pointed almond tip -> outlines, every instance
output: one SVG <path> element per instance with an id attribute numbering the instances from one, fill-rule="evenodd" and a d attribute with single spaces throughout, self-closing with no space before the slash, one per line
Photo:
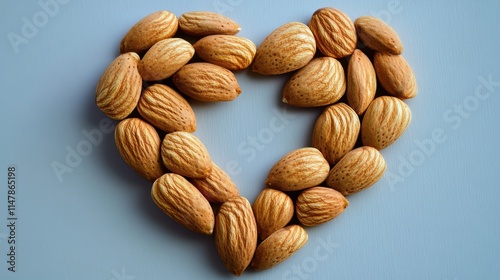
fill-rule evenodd
<path id="1" fill-rule="evenodd" d="M 283 96 L 282 101 L 283 103 L 288 104 L 288 101 L 285 96 L 284 98 Z"/>

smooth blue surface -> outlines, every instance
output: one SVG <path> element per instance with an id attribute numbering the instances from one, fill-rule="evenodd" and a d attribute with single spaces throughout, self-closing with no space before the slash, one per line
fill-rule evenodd
<path id="1" fill-rule="evenodd" d="M 157 209 L 150 199 L 150 184 L 131 171 L 118 155 L 111 132 L 103 129 L 103 140 L 96 145 L 59 180 L 52 167 L 53 162 L 64 163 L 70 150 L 85 148 L 85 133 L 101 129 L 100 123 L 108 120 L 94 105 L 94 89 L 101 74 L 116 55 L 121 38 L 136 21 L 153 11 L 167 9 L 179 16 L 185 11 L 202 10 L 221 12 L 237 21 L 242 27 L 240 34 L 259 44 L 273 29 L 289 21 L 307 22 L 315 9 L 332 5 L 346 12 L 352 19 L 369 14 L 381 17 L 398 31 L 405 47 L 404 55 L 415 71 L 419 87 L 418 97 L 408 101 L 413 114 L 412 122 L 402 138 L 382 152 L 389 166 L 384 178 L 367 191 L 349 197 L 350 205 L 344 213 L 332 222 L 308 230 L 309 243 L 288 260 L 273 269 L 260 272 L 248 271 L 240 279 L 500 279 L 500 116 L 500 35 L 499 22 L 500 1 L 369 1 L 252 1 L 230 0 L 196 1 L 91 1 L 62 0 L 45 11 L 37 1 L 3 1 L 0 5 L 0 60 L 2 64 L 1 84 L 0 207 L 0 279 L 112 279 L 116 280 L 147 279 L 223 279 L 232 277 L 224 268 L 216 253 L 212 238 L 194 234 L 177 225 Z M 234 102 L 217 104 L 193 103 L 198 123 L 196 134 L 206 144 L 214 162 L 230 173 L 244 195 L 252 202 L 261 190 L 269 168 L 288 151 L 310 144 L 311 127 L 321 110 L 291 108 L 280 103 L 280 91 L 288 75 L 267 78 L 244 71 L 236 75 L 244 92 Z M 17 168 L 16 214 L 18 218 L 16 230 L 16 273 L 8 272 L 7 169 L 11 164 Z M 271 134 L 255 147 L 250 139 L 263 137 L 277 117 L 285 127 Z M 17 48 L 9 40 L 13 33 L 27 38 Z M 26 22 L 39 21 L 37 31 L 25 27 Z"/>

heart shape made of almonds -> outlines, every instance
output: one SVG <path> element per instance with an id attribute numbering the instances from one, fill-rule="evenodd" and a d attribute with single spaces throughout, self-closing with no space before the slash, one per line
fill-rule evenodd
<path id="1" fill-rule="evenodd" d="M 109 117 L 118 121 L 115 131 L 116 146 L 123 159 L 133 170 L 152 183 L 151 195 L 154 202 L 162 211 L 182 226 L 202 234 L 213 235 L 219 256 L 228 271 L 239 276 L 250 266 L 257 270 L 270 268 L 285 260 L 304 245 L 308 238 L 305 228 L 320 225 L 340 215 L 349 204 L 346 197 L 372 186 L 382 177 L 386 169 L 386 163 L 380 151 L 395 142 L 407 128 L 411 119 L 411 110 L 403 100 L 417 96 L 417 85 L 414 73 L 402 55 L 403 45 L 395 30 L 379 19 L 365 15 L 353 21 L 343 11 L 325 6 L 311 16 L 309 23 L 289 22 L 272 31 L 258 47 L 250 40 L 236 35 L 240 30 L 239 24 L 223 15 L 211 12 L 187 12 L 178 17 L 170 11 L 158 11 L 144 17 L 129 30 L 120 43 L 120 55 L 113 60 L 103 74 L 96 88 L 96 105 Z M 240 195 L 238 188 L 227 173 L 213 162 L 206 147 L 193 133 L 196 129 L 196 116 L 185 96 L 203 102 L 226 102 L 236 99 L 242 91 L 233 72 L 249 68 L 254 72 L 263 75 L 291 74 L 282 90 L 282 101 L 290 106 L 315 108 L 323 110 L 314 125 L 311 146 L 289 151 L 270 170 L 263 189 L 253 204 Z M 182 36 L 197 38 L 192 44 Z"/>

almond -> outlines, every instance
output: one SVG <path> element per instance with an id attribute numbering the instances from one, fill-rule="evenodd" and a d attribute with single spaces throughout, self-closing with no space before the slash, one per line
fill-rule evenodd
<path id="1" fill-rule="evenodd" d="M 327 7 L 316 10 L 310 20 L 309 26 L 316 40 L 318 49 L 326 56 L 329 56 L 335 58 L 341 58 L 352 54 L 356 46 L 357 40 L 355 27 L 350 17 L 343 12 L 337 9 Z"/>
<path id="2" fill-rule="evenodd" d="M 126 163 L 135 171 L 145 179 L 151 181 L 155 180 L 165 173 L 165 171 L 161 161 L 160 148 L 161 142 L 158 134 L 153 126 L 142 120 L 137 118 L 131 118 L 120 121 L 115 129 L 115 143 L 120 154 Z"/>
<path id="3" fill-rule="evenodd" d="M 140 53 L 148 49 L 160 40 L 173 37 L 177 31 L 178 27 L 178 20 L 174 13 L 167 11 L 157 11 L 143 18 L 133 26 L 125 35 L 120 44 L 120 53 L 131 52 L 135 52 Z"/>
<path id="4" fill-rule="evenodd" d="M 199 62 L 195 63 L 190 63 L 182 67 L 177 73 L 173 75 L 173 82 L 180 91 L 196 100 L 208 102 L 230 101 L 235 99 L 241 93 L 241 89 L 233 73 L 229 70 L 223 67 L 209 63 L 203 62 Z"/>
<path id="5" fill-rule="evenodd" d="M 374 99 L 377 87 L 375 70 L 369 58 L 360 50 L 356 49 L 353 53 L 349 61 L 347 76 L 347 83 L 348 85 L 346 94 L 348 103 L 358 115 L 362 115 L 366 110 L 372 100 Z"/>
<path id="6" fill-rule="evenodd" d="M 315 226 L 329 221 L 340 215 L 345 209 L 349 203 L 341 193 L 331 188 L 329 188 L 318 186 L 302 191 L 298 197 L 296 203 L 296 215 L 301 224 L 305 226 Z"/>
<path id="7" fill-rule="evenodd" d="M 252 71 L 258 73 L 265 75 L 277 75 L 293 71 L 304 67 L 307 63 L 313 59 L 316 51 L 316 42 L 312 33 L 308 26 L 299 22 L 290 22 L 279 27 L 269 34 L 259 46 L 256 53 L 252 67 Z"/>
<path id="8" fill-rule="evenodd" d="M 374 66 L 376 73 L 381 85 L 388 93 L 401 99 L 407 99 L 415 97 L 417 94 L 418 89 L 416 79 L 413 70 L 403 56 L 380 53 L 376 53 L 374 57 Z"/>
<path id="9" fill-rule="evenodd" d="M 197 137 L 190 133 L 182 131 L 177 131 L 166 135 L 161 145 L 161 155 L 164 165 L 173 172 L 189 178 L 205 178 L 209 176 L 212 170 L 213 166 L 210 156 L 206 148 L 203 144 Z"/>
<path id="10" fill-rule="evenodd" d="M 144 81 L 156 81 L 165 79 L 171 76 L 183 66 L 194 56 L 195 51 L 192 45 L 188 42 L 179 38 L 168 38 L 157 42 L 147 51 L 139 64 L 138 69 Z"/>
<path id="11" fill-rule="evenodd" d="M 357 34 L 360 40 L 369 48 L 379 52 L 389 53 L 397 55 L 403 53 L 403 46 L 401 41 L 398 35 L 395 30 L 380 19 L 372 16 L 362 16 L 355 20 L 354 24 L 356 29 Z"/>
<path id="12" fill-rule="evenodd" d="M 344 70 L 340 62 L 334 58 L 328 57 L 320 57 L 312 60 L 306 66 L 302 68 L 289 78 L 284 87 L 282 94 L 282 99 L 284 103 L 300 107 L 315 107 L 329 105 L 335 103 L 344 95 L 346 88 L 346 83 Z"/>
<path id="13" fill-rule="evenodd" d="M 197 189 L 183 177 L 177 174 L 171 173 L 167 173 L 156 180 L 153 184 L 151 195 L 154 202 L 162 211 L 178 223 L 193 231 L 204 234 L 211 235 L 213 231 L 215 222 L 213 211 L 209 203 Z"/>
<path id="14" fill-rule="evenodd" d="M 265 183 L 268 187 L 284 191 L 296 191 L 319 185 L 325 180 L 328 175 L 329 169 L 329 164 L 318 149 L 311 147 L 305 147 L 290 152 L 278 161 L 271 169 Z"/>
<path id="15" fill-rule="evenodd" d="M 358 192 L 371 186 L 379 180 L 383 175 L 386 169 L 386 163 L 381 153 L 377 149 L 366 146 L 357 148 L 348 153 L 332 168 L 326 181 L 326 185 L 338 191 L 345 196 Z"/>
<path id="16" fill-rule="evenodd" d="M 297 225 L 291 225 L 275 232 L 263 241 L 257 248 L 251 264 L 253 269 L 260 270 L 271 268 L 287 259 L 301 248 L 307 243 L 308 236 L 305 230 L 301 227 Z"/>
<path id="17" fill-rule="evenodd" d="M 366 112 L 361 125 L 361 129 L 362 141 L 364 145 L 373 147 L 379 150 L 381 150 L 395 142 L 403 133 L 408 126 L 411 120 L 411 111 L 407 104 L 395 97 L 387 96 L 381 96 L 372 101 Z"/>
<path id="18" fill-rule="evenodd" d="M 200 179 L 191 179 L 191 183 L 206 197 L 209 202 L 218 203 L 222 203 L 226 201 L 235 196 L 239 196 L 239 192 L 237 187 L 231 179 L 228 174 L 218 166 L 212 162 L 212 170 L 208 177 Z"/>
<path id="19" fill-rule="evenodd" d="M 182 14 L 179 20 L 179 27 L 184 33 L 195 36 L 204 36 L 218 34 L 233 35 L 238 33 L 241 29 L 239 25 L 234 21 L 224 15 L 212 12 L 202 11 L 195 11 L 193 12 L 189 12 Z"/>
<path id="20" fill-rule="evenodd" d="M 249 265 L 251 261 L 257 246 L 257 229 L 253 212 L 250 203 L 244 197 L 237 196 L 222 204 L 216 217 L 215 228 L 215 243 L 218 254 L 227 270 L 236 276 L 240 276 Z"/>
<path id="21" fill-rule="evenodd" d="M 261 240 L 265 239 L 274 232 L 282 228 L 288 224 L 292 218 L 294 213 L 294 207 L 292 199 L 286 194 L 278 190 L 270 189 L 264 189 L 259 195 L 252 206 L 257 225 L 258 234 Z"/>
<path id="22" fill-rule="evenodd" d="M 329 163 L 333 165 L 339 161 L 343 156 L 354 148 L 360 132 L 360 121 L 358 116 L 353 109 L 344 103 L 337 103 L 326 108 L 316 121 L 313 131 L 312 146 L 318 149 Z"/>
<path id="23" fill-rule="evenodd" d="M 162 84 L 155 84 L 146 88 L 143 92 L 137 106 L 138 111 L 144 119 L 156 127 L 168 133 L 170 132 L 179 131 L 194 132 L 196 129 L 196 119 L 194 111 L 188 102 L 178 93 L 174 89 Z"/>
<path id="24" fill-rule="evenodd" d="M 142 79 L 138 71 L 137 66 L 140 59 L 136 53 L 131 52 L 120 55 L 112 61 L 101 77 L 96 89 L 96 104 L 100 110 L 113 120 L 121 120 L 127 117 L 135 109 L 140 97 L 142 86 Z"/>
<path id="25" fill-rule="evenodd" d="M 198 56 L 202 59 L 208 62 L 221 66 L 230 70 L 243 70 L 250 66 L 256 53 L 256 45 L 250 40 L 244 37 L 229 35 L 210 35 L 212 36 L 207 36 L 197 41 L 193 46 Z"/>

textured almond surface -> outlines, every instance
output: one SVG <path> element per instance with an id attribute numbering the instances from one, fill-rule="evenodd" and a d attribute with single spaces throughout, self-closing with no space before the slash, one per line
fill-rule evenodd
<path id="1" fill-rule="evenodd" d="M 305 230 L 301 227 L 297 225 L 292 225 L 275 232 L 262 242 L 257 248 L 251 264 L 253 269 L 260 270 L 271 268 L 287 259 L 301 248 L 307 243 L 308 236 Z"/>
<path id="2" fill-rule="evenodd" d="M 194 111 L 188 102 L 178 93 L 174 89 L 162 84 L 154 84 L 144 90 L 139 101 L 137 108 L 142 117 L 157 128 L 167 132 L 181 131 L 194 132 L 196 129 L 196 119 Z"/>
<path id="3" fill-rule="evenodd" d="M 209 176 L 205 178 L 199 179 L 191 179 L 191 183 L 206 197 L 208 201 L 215 203 L 222 203 L 226 201 L 235 196 L 239 196 L 239 192 L 237 187 L 227 173 L 218 166 L 212 163 L 213 167 L 211 172 Z"/>
<path id="4" fill-rule="evenodd" d="M 130 118 L 120 121 L 115 129 L 115 143 L 120 154 L 126 163 L 135 171 L 147 180 L 152 181 L 163 175 L 165 171 L 161 161 L 160 148 L 161 142 L 158 134 L 153 126 L 142 120 L 137 118 Z"/>
<path id="5" fill-rule="evenodd" d="M 376 75 L 375 70 L 369 58 L 360 50 L 356 49 L 353 53 L 349 61 L 347 75 L 347 83 L 348 85 L 346 93 L 348 103 L 358 115 L 362 115 L 366 110 L 372 100 L 374 99 L 377 87 Z"/>
<path id="6" fill-rule="evenodd" d="M 382 155 L 377 149 L 366 146 L 356 148 L 347 154 L 333 167 L 326 181 L 326 185 L 340 192 L 345 196 L 358 192 L 371 186 L 379 180 L 383 175 L 386 169 L 386 163 Z"/>
<path id="7" fill-rule="evenodd" d="M 403 46 L 401 41 L 398 35 L 395 30 L 380 19 L 372 16 L 363 16 L 356 19 L 354 23 L 358 37 L 365 45 L 374 50 L 380 52 L 395 54 L 401 54 L 403 51 Z"/>
<path id="8" fill-rule="evenodd" d="M 344 94 L 346 89 L 346 81 L 343 67 L 339 61 L 330 57 L 320 57 L 312 60 L 304 67 L 295 73 L 285 84 L 282 94 L 282 98 L 283 102 L 292 105 L 302 107 L 313 107 L 329 105 L 334 103 L 340 99 Z"/>
<path id="9" fill-rule="evenodd" d="M 407 99 L 415 97 L 417 94 L 418 89 L 416 79 L 413 70 L 403 56 L 399 55 L 394 55 L 382 53 L 376 53 L 374 57 L 374 66 L 376 73 L 381 85 L 388 93 L 401 99 Z"/>
<path id="10" fill-rule="evenodd" d="M 104 72 L 96 88 L 96 104 L 101 111 L 114 120 L 121 120 L 127 117 L 135 108 L 139 100 L 142 88 L 142 80 L 137 67 L 139 60 L 139 56 L 135 53 L 130 52 L 121 55 L 114 59 Z"/>
<path id="11" fill-rule="evenodd" d="M 178 20 L 174 13 L 167 11 L 158 11 L 148 15 L 135 24 L 125 35 L 120 44 L 120 53 L 131 52 L 135 52 L 140 53 L 148 49 L 160 40 L 173 37 L 177 31 L 178 27 Z"/>
<path id="12" fill-rule="evenodd" d="M 205 178 L 209 176 L 212 170 L 213 166 L 210 156 L 206 148 L 203 144 L 197 137 L 190 133 L 181 131 L 177 131 L 166 135 L 161 145 L 161 155 L 164 165 L 173 172 L 190 178 Z"/>
<path id="13" fill-rule="evenodd" d="M 316 186 L 322 183 L 327 178 L 330 167 L 327 161 L 318 149 L 310 147 L 305 147 L 292 151 L 279 160 L 271 169 L 266 180 L 266 185 L 271 188 L 277 189 L 283 191 L 294 191 Z"/>
<path id="14" fill-rule="evenodd" d="M 296 215 L 301 224 L 305 226 L 315 226 L 329 221 L 335 218 L 341 214 L 349 204 L 345 197 L 339 192 L 331 188 L 322 187 L 318 186 L 302 191 L 298 197 L 296 203 Z"/>
<path id="15" fill-rule="evenodd" d="M 343 12 L 337 9 L 327 7 L 317 10 L 313 15 L 309 23 L 309 26 L 317 42 L 317 47 L 324 55 L 336 58 L 341 58 L 350 55 L 355 49 L 357 41 L 356 31 L 353 23 L 349 16 Z"/>
<path id="16" fill-rule="evenodd" d="M 256 221 L 259 237 L 261 240 L 265 239 L 274 232 L 282 228 L 288 224 L 292 218 L 294 213 L 294 207 L 292 199 L 286 193 L 273 189 L 264 189 L 259 195 L 252 206 Z"/>
<path id="17" fill-rule="evenodd" d="M 215 222 L 213 211 L 209 203 L 197 189 L 183 177 L 177 174 L 171 173 L 167 173 L 156 180 L 153 184 L 151 195 L 154 202 L 161 210 L 175 221 L 189 229 L 199 233 L 210 235 L 213 231 Z"/>
<path id="18" fill-rule="evenodd" d="M 212 36 L 207 36 L 197 41 L 193 46 L 198 56 L 208 62 L 221 66 L 230 70 L 243 70 L 250 66 L 256 53 L 256 45 L 250 40 L 244 37 L 229 35 L 210 35 Z"/>
<path id="19" fill-rule="evenodd" d="M 373 147 L 379 150 L 383 149 L 395 142 L 404 132 L 410 123 L 411 121 L 411 111 L 407 104 L 395 97 L 387 96 L 382 96 L 377 98 L 371 103 L 366 112 L 361 125 L 361 129 L 362 141 L 364 145 Z"/>
<path id="20" fill-rule="evenodd" d="M 241 89 L 233 73 L 229 70 L 223 67 L 214 64 L 203 62 L 199 62 L 195 63 L 189 63 L 182 67 L 177 73 L 173 75 L 173 82 L 180 91 L 196 100 L 208 102 L 229 101 L 233 100 L 241 94 Z"/>
<path id="21" fill-rule="evenodd" d="M 236 22 L 225 16 L 221 14 L 212 12 L 204 11 L 196 11 L 192 12 L 183 13 L 179 19 L 179 28 L 187 34 L 197 36 L 204 36 L 218 34 L 232 35 L 236 34 L 241 30 L 240 26 Z"/>
<path id="22" fill-rule="evenodd" d="M 344 103 L 337 103 L 339 104 L 332 105 L 325 109 L 316 121 L 313 131 L 312 146 L 319 150 L 330 164 L 334 164 L 340 160 L 343 156 L 354 148 L 359 135 L 361 123 L 358 116 L 353 109 Z"/>
<path id="23" fill-rule="evenodd" d="M 219 255 L 224 265 L 228 271 L 239 277 L 249 265 L 251 261 L 257 246 L 257 229 L 253 212 L 250 203 L 244 198 L 239 196 L 233 198 L 222 204 L 216 217 L 215 230 L 215 244 Z"/>
<path id="24" fill-rule="evenodd" d="M 258 47 L 252 66 L 252 71 L 265 75 L 277 75 L 293 71 L 303 67 L 314 57 L 316 50 L 316 42 L 312 33 L 308 26 L 299 22 L 290 22 L 279 27 L 268 35 Z"/>
<path id="25" fill-rule="evenodd" d="M 194 55 L 195 50 L 189 42 L 179 38 L 167 38 L 155 43 L 146 53 L 139 64 L 138 69 L 144 81 L 156 81 L 165 79 L 171 76 L 189 61 Z"/>

